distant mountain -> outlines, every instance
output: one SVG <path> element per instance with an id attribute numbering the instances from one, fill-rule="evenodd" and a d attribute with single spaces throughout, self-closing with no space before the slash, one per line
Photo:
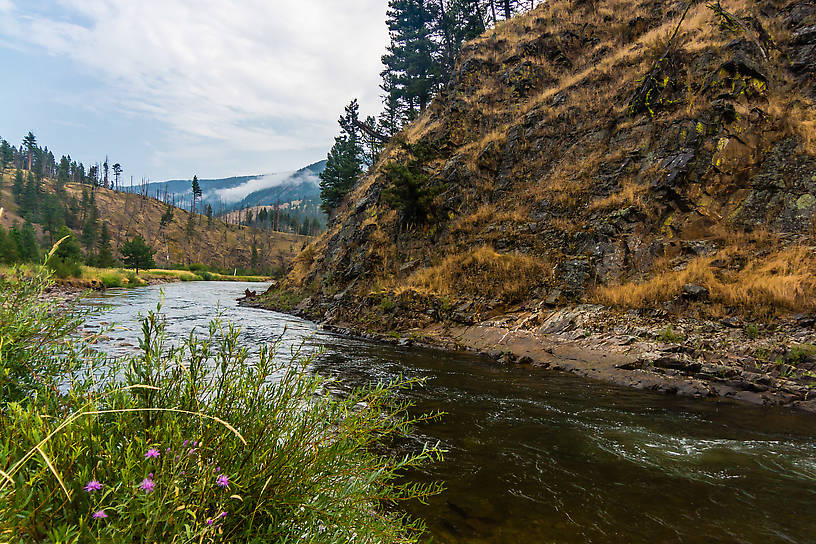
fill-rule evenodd
<path id="1" fill-rule="evenodd" d="M 203 193 L 202 200 L 204 205 L 210 204 L 217 213 L 253 206 L 281 204 L 298 201 L 319 201 L 319 174 L 325 169 L 326 161 L 322 160 L 293 172 L 287 172 L 213 179 L 198 179 Z M 154 196 L 158 193 L 163 200 L 166 191 L 168 198 L 175 198 L 176 205 L 188 208 L 192 198 L 191 179 L 186 180 L 170 180 L 146 184 L 148 193 Z"/>

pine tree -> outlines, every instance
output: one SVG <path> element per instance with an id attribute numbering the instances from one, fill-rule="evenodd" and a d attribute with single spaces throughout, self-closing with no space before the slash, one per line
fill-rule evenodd
<path id="1" fill-rule="evenodd" d="M 213 224 L 213 210 L 211 205 L 207 203 L 206 211 L 208 228 L 211 228 Z"/>
<path id="2" fill-rule="evenodd" d="M 169 204 L 168 203 L 167 207 L 160 220 L 160 228 L 162 229 L 172 223 L 173 220 L 175 207 Z"/>
<path id="3" fill-rule="evenodd" d="M 28 160 L 28 170 L 31 171 L 32 167 L 32 162 L 33 154 L 36 148 L 36 144 L 37 140 L 33 133 L 29 131 L 29 132 L 23 140 L 23 146 L 26 148 Z"/>
<path id="4" fill-rule="evenodd" d="M 202 197 L 202 191 L 198 179 L 195 174 L 192 180 L 192 191 L 193 201 L 192 212 L 195 213 L 196 207 L 196 199 Z"/>
<path id="5" fill-rule="evenodd" d="M 20 239 L 19 253 L 22 261 L 34 263 L 39 262 L 40 258 L 40 249 L 36 234 L 32 225 L 30 222 L 26 221 L 20 233 Z"/>
<path id="6" fill-rule="evenodd" d="M 24 178 L 21 170 L 17 170 L 15 174 L 14 183 L 12 188 L 12 192 L 14 199 L 18 204 L 22 202 L 22 196 L 25 190 Z"/>
<path id="7" fill-rule="evenodd" d="M 19 261 L 19 256 L 16 246 L 7 233 L 0 225 L 0 262 L 7 264 L 12 264 Z"/>
<path id="8" fill-rule="evenodd" d="M 121 245 L 120 252 L 123 258 L 122 260 L 126 267 L 135 269 L 136 273 L 141 269 L 151 268 L 155 266 L 153 255 L 156 252 L 150 248 L 141 236 L 137 236 Z"/>
<path id="9" fill-rule="evenodd" d="M 115 185 L 114 187 L 117 189 L 119 188 L 119 180 L 123 170 L 120 164 L 116 162 L 113 166 L 114 181 Z"/>
<path id="10" fill-rule="evenodd" d="M 326 168 L 320 175 L 321 201 L 322 199 L 321 209 L 329 215 L 337 208 L 345 197 L 351 190 L 362 171 L 359 146 L 349 135 L 344 134 L 335 138 L 335 143 L 328 154 Z"/>
<path id="11" fill-rule="evenodd" d="M 436 7 L 428 0 L 389 0 L 389 8 L 387 12 L 387 24 L 390 35 L 390 44 L 387 49 L 387 54 L 382 57 L 382 61 L 386 68 L 382 76 L 391 82 L 390 93 L 393 99 L 401 100 L 407 109 L 409 118 L 414 118 L 418 112 L 424 110 L 440 81 L 441 72 L 440 65 L 434 57 L 437 47 L 432 38 L 434 22 L 436 18 Z"/>
<path id="12" fill-rule="evenodd" d="M 354 185 L 363 168 L 363 151 L 357 125 L 359 108 L 356 98 L 345 109 L 345 114 L 338 120 L 341 130 L 341 135 L 335 138 L 335 142 L 327 157 L 326 169 L 320 174 L 321 202 L 321 209 L 329 215 L 336 209 Z M 276 215 L 279 211 L 279 204 L 276 208 Z"/>
<path id="13" fill-rule="evenodd" d="M 111 250 L 110 243 L 111 240 L 107 225 L 103 223 L 99 237 L 98 252 L 96 259 L 96 266 L 103 268 L 109 268 L 117 266 L 118 263 Z"/>
<path id="14" fill-rule="evenodd" d="M 19 202 L 21 209 L 21 215 L 29 221 L 35 221 L 38 216 L 39 200 L 37 180 L 33 174 L 29 173 L 27 181 L 24 188 L 23 193 Z"/>

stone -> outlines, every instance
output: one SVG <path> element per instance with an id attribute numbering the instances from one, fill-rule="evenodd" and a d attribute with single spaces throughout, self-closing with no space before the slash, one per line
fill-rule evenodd
<path id="1" fill-rule="evenodd" d="M 684 299 L 691 300 L 704 300 L 709 298 L 710 292 L 706 287 L 696 284 L 689 283 L 682 286 L 682 295 Z"/>
<path id="2" fill-rule="evenodd" d="M 735 317 L 728 317 L 721 320 L 721 323 L 727 327 L 732 328 L 743 328 L 743 322 L 739 319 Z"/>

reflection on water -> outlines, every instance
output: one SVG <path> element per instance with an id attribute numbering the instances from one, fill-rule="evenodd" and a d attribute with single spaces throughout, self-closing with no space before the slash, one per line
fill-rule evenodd
<path id="1" fill-rule="evenodd" d="M 314 365 L 320 373 L 339 377 L 347 386 L 402 376 L 426 378 L 426 387 L 405 393 L 422 411 L 441 410 L 448 414 L 440 421 L 419 428 L 415 440 L 440 441 L 448 451 L 444 462 L 411 477 L 425 480 L 444 479 L 449 490 L 426 505 L 411 505 L 409 509 L 427 520 L 435 542 L 453 543 L 558 542 L 816 542 L 816 518 L 812 515 L 816 493 L 816 417 L 784 411 L 687 400 L 620 388 L 548 371 L 503 367 L 474 356 L 389 346 L 332 335 L 303 320 L 276 313 L 237 307 L 234 301 L 248 285 L 223 283 L 166 284 L 163 310 L 171 336 L 186 335 L 194 326 L 203 332 L 220 307 L 223 317 L 241 325 L 246 342 L 256 345 L 281 339 L 284 352 L 304 344 L 306 349 L 327 348 Z M 138 314 L 155 308 L 160 296 L 158 286 L 124 291 L 92 302 L 111 304 L 113 309 L 89 323 L 116 322 L 123 326 L 114 332 L 106 349 L 123 353 L 138 343 Z"/>

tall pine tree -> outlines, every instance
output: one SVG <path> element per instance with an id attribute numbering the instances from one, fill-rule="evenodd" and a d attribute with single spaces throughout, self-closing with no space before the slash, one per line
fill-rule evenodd
<path id="1" fill-rule="evenodd" d="M 321 209 L 329 214 L 338 207 L 346 195 L 350 192 L 363 169 L 363 151 L 358 129 L 355 123 L 358 119 L 359 107 L 355 99 L 345 108 L 345 114 L 338 121 L 342 134 L 335 138 L 335 142 L 327 157 L 326 169 L 320 174 L 321 201 L 322 199 Z"/>

